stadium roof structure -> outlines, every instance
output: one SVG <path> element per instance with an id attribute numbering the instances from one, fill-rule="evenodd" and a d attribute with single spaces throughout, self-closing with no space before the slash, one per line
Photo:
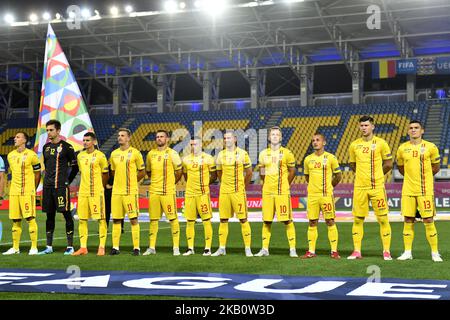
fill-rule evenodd
<path id="1" fill-rule="evenodd" d="M 288 67 L 298 74 L 301 66 L 345 63 L 350 70 L 355 63 L 373 61 L 383 58 L 397 59 L 410 57 L 450 55 L 450 4 L 448 0 L 379 0 L 367 1 L 343 0 L 295 1 L 288 3 L 284 0 L 243 2 L 229 0 L 230 6 L 223 14 L 212 17 L 199 9 L 187 8 L 183 11 L 170 14 L 162 11 L 133 13 L 115 17 L 102 15 L 81 22 L 80 29 L 70 30 L 65 22 L 53 21 L 52 26 L 78 79 L 111 76 L 122 77 L 188 73 L 195 79 L 204 71 L 215 72 L 237 70 L 247 77 L 250 70 Z M 43 23 L 27 23 L 0 27 L 0 83 L 15 83 L 40 78 L 32 75 L 42 69 L 47 25 Z M 368 7 L 374 5 L 380 9 L 380 29 L 369 29 L 368 25 L 372 12 Z"/>

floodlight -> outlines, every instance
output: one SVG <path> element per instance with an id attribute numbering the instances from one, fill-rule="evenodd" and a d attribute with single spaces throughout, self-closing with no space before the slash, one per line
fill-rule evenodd
<path id="1" fill-rule="evenodd" d="M 125 5 L 125 10 L 128 14 L 129 13 L 133 12 L 133 7 L 131 5 L 127 5 L 126 7 Z"/>
<path id="2" fill-rule="evenodd" d="M 169 13 L 173 13 L 177 11 L 178 7 L 176 2 L 171 0 L 164 2 L 164 10 L 168 12 Z"/>
<path id="3" fill-rule="evenodd" d="M 91 13 L 89 9 L 85 8 L 86 9 L 82 9 L 81 14 L 82 17 L 86 19 L 90 18 L 91 17 Z"/>
<path id="4" fill-rule="evenodd" d="M 44 12 L 42 16 L 44 20 L 50 20 L 51 18 L 51 14 L 48 12 Z"/>
<path id="5" fill-rule="evenodd" d="M 119 12 L 119 9 L 115 6 L 114 6 L 110 8 L 110 12 L 112 16 L 118 16 Z"/>
<path id="6" fill-rule="evenodd" d="M 15 20 L 14 16 L 12 14 L 8 13 L 4 16 L 5 23 L 6 22 L 10 24 L 14 22 Z"/>
<path id="7" fill-rule="evenodd" d="M 32 22 L 36 22 L 38 19 L 38 17 L 35 13 L 31 13 L 29 17 L 29 20 Z"/>

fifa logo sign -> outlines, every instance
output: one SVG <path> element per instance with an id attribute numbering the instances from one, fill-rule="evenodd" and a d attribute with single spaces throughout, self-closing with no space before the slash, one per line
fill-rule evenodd
<path id="1" fill-rule="evenodd" d="M 369 30 L 380 30 L 381 28 L 381 10 L 379 6 L 377 5 L 371 5 L 367 8 L 366 13 L 371 15 L 366 19 L 366 25 Z"/>

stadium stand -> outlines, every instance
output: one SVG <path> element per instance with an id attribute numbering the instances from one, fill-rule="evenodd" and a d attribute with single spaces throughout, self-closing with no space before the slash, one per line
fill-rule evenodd
<path id="1" fill-rule="evenodd" d="M 310 144 L 310 138 L 314 132 L 321 131 L 327 138 L 327 150 L 337 156 L 343 168 L 343 182 L 353 182 L 353 172 L 348 170 L 348 148 L 351 142 L 359 137 L 358 120 L 361 115 L 368 114 L 374 117 L 376 125 L 376 134 L 388 142 L 394 155 L 399 145 L 407 139 L 407 132 L 408 124 L 411 119 L 417 119 L 425 123 L 427 112 L 429 107 L 427 102 L 411 102 L 379 103 L 375 104 L 303 107 L 268 108 L 227 111 L 160 113 L 108 116 L 96 116 L 91 119 L 95 130 L 98 136 L 100 146 L 113 135 L 120 126 L 128 120 L 130 130 L 133 132 L 132 145 L 142 151 L 145 157 L 150 149 L 154 147 L 154 139 L 155 133 L 159 128 L 171 131 L 173 135 L 173 144 L 182 141 L 187 134 L 194 134 L 194 121 L 201 121 L 203 127 L 204 145 L 205 149 L 221 148 L 222 141 L 215 138 L 214 132 L 210 129 L 224 130 L 229 129 L 256 130 L 267 129 L 269 120 L 273 114 L 277 113 L 274 121 L 269 125 L 277 125 L 281 127 L 283 132 L 283 145 L 292 150 L 297 160 L 298 174 L 293 183 L 305 183 L 303 172 L 303 161 L 306 155 L 312 152 Z M 36 119 L 14 119 L 7 122 L 0 131 L 0 154 L 4 156 L 12 149 L 12 141 L 15 131 L 19 129 L 24 130 L 34 139 Z M 444 127 L 440 148 L 443 155 L 443 165 L 448 166 L 448 149 L 450 145 L 450 128 L 448 121 L 450 114 L 450 103 L 445 103 L 441 116 Z M 387 175 L 387 181 L 391 181 L 391 175 Z"/>

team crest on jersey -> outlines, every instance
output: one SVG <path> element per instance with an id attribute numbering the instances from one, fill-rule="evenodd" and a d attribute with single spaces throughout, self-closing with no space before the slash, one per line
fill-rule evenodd
<path id="1" fill-rule="evenodd" d="M 57 149 L 56 148 L 57 152 L 57 153 L 61 153 L 62 149 L 62 145 L 59 145 Z"/>
<path id="2" fill-rule="evenodd" d="M 169 155 L 167 152 L 164 156 L 165 161 L 166 160 L 169 159 Z"/>
<path id="3" fill-rule="evenodd" d="M 328 159 L 327 158 L 323 158 L 323 165 L 325 166 L 327 163 Z"/>
<path id="4" fill-rule="evenodd" d="M 422 155 L 426 153 L 425 152 L 426 149 L 423 145 L 420 150 L 420 154 Z"/>
<path id="5" fill-rule="evenodd" d="M 371 146 L 371 150 L 374 150 L 372 151 L 376 150 L 376 145 L 374 142 Z"/>
<path id="6" fill-rule="evenodd" d="M 50 147 L 46 147 L 45 150 L 45 152 L 49 152 Z"/>

